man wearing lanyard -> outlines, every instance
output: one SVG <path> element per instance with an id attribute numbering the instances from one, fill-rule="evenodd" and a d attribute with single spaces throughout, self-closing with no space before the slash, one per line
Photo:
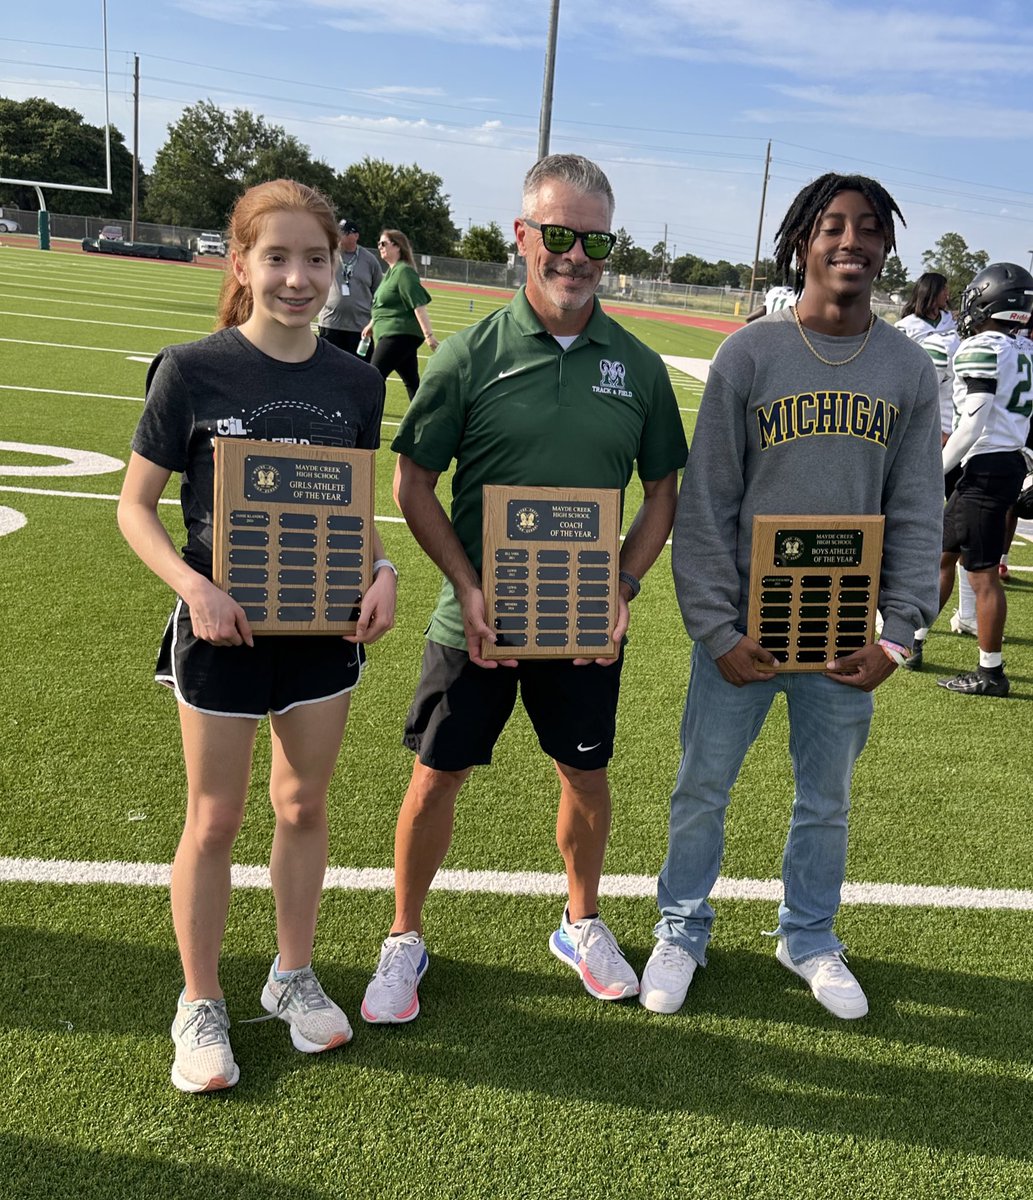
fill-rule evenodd
<path id="1" fill-rule="evenodd" d="M 382 279 L 383 271 L 377 256 L 358 244 L 359 228 L 352 220 L 339 221 L 339 258 L 326 304 L 318 316 L 319 335 L 342 349 L 368 360 L 372 349 L 369 344 L 359 353 L 360 331 L 370 320 L 373 295 Z"/>

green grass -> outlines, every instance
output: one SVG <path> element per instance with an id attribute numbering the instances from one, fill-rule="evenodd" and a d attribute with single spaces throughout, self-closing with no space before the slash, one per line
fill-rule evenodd
<path id="1" fill-rule="evenodd" d="M 243 1079 L 229 1096 L 185 1098 L 170 1088 L 168 1025 L 180 976 L 165 891 L 154 888 L 0 884 L 0 945 L 7 967 L 0 1033 L 9 1084 L 0 1114 L 0 1174 L 11 1197 L 449 1197 L 757 1197 L 1028 1198 L 1031 1188 L 1028 913 L 847 905 L 838 924 L 873 1007 L 865 1022 L 835 1022 L 775 960 L 760 931 L 775 925 L 774 904 L 720 901 L 710 966 L 696 977 L 685 1011 L 672 1019 L 593 1001 L 545 948 L 560 902 L 542 897 L 432 893 L 426 914 L 433 958 L 416 1024 L 395 1030 L 358 1025 L 352 1046 L 315 1060 L 294 1053 L 281 1023 L 249 1024 L 274 947 L 270 893 L 238 890 L 227 929 L 224 976 Z M 182 826 L 184 779 L 172 697 L 150 681 L 153 659 L 172 598 L 121 542 L 113 515 L 121 473 L 74 477 L 5 475 L 5 467 L 51 463 L 41 454 L 1 450 L 0 485 L 57 492 L 56 496 L 0 490 L 0 503 L 27 515 L 27 526 L 0 540 L 0 843 L 4 856 L 169 862 Z M 921 675 L 899 673 L 878 692 L 872 739 L 856 770 L 849 879 L 890 883 L 1033 889 L 1028 773 L 1029 701 L 1033 694 L 1033 571 L 1012 582 L 1005 656 L 1014 690 L 1008 701 L 964 700 L 935 687 L 934 678 L 974 664 L 975 643 L 935 630 Z M 124 460 L 140 412 L 146 364 L 126 360 L 191 335 L 127 329 L 120 322 L 207 331 L 220 276 L 217 271 L 0 249 L 5 302 L 0 345 L 0 426 L 3 442 L 94 450 Z M 412 761 L 398 743 L 439 578 L 401 523 L 382 523 L 381 535 L 402 572 L 398 627 L 372 650 L 331 791 L 332 865 L 389 867 L 395 817 Z M 689 654 L 664 552 L 634 606 L 612 779 L 616 805 L 607 872 L 653 875 L 662 861 Z M 475 772 L 462 796 L 448 867 L 557 872 L 555 777 L 519 710 L 499 743 L 493 768 Z M 791 797 L 784 705 L 778 705 L 747 761 L 730 810 L 724 872 L 729 877 L 776 878 Z M 316 955 L 322 980 L 354 1017 L 392 910 L 388 892 L 327 892 Z M 273 823 L 264 790 L 269 741 L 263 732 L 237 862 L 267 862 Z M 607 900 L 606 916 L 638 969 L 648 954 L 656 908 L 649 900 Z M 627 326 L 664 353 L 707 358 L 720 334 L 631 317 Z M 447 336 L 502 302 L 432 287 L 435 332 Z M 377 512 L 395 515 L 389 492 L 393 455 L 378 453 Z M 679 376 L 676 388 L 689 430 L 700 388 Z M 399 421 L 407 399 L 393 378 L 384 422 Z M 1033 568 L 1033 546 L 1019 541 L 1012 562 Z M 160 511 L 179 540 L 178 508 Z"/>

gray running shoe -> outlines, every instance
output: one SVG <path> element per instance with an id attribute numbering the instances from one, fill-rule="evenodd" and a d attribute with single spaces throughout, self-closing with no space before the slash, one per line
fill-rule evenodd
<path id="1" fill-rule="evenodd" d="M 171 1073 L 172 1083 L 182 1092 L 195 1093 L 226 1089 L 235 1085 L 239 1078 L 239 1069 L 233 1057 L 228 1034 L 230 1024 L 225 999 L 202 999 L 186 1002 L 181 994 L 171 1032 L 176 1051 Z"/>
<path id="2" fill-rule="evenodd" d="M 325 993 L 311 967 L 306 967 L 290 973 L 286 979 L 277 979 L 272 968 L 262 993 L 261 1003 L 271 1017 L 279 1018 L 290 1026 L 292 1042 L 296 1049 L 305 1053 L 316 1053 L 342 1046 L 350 1041 L 353 1035 L 347 1015 Z"/>

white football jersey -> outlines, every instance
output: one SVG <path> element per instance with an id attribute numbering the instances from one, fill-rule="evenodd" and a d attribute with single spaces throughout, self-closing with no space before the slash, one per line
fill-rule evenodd
<path id="1" fill-rule="evenodd" d="M 984 331 L 961 342 L 954 355 L 954 405 L 960 415 L 966 412 L 976 414 L 984 404 L 989 407 L 982 433 L 963 459 L 964 464 L 977 454 L 1018 450 L 1025 445 L 1033 406 L 1033 343 L 1025 336 L 1020 339 L 995 331 Z M 971 378 L 991 381 L 996 385 L 993 393 L 968 393 L 966 380 Z"/>
<path id="2" fill-rule="evenodd" d="M 953 314 L 948 310 L 943 310 L 936 323 L 932 323 L 914 313 L 902 318 L 896 322 L 895 327 L 905 333 L 910 339 L 923 344 L 930 335 L 937 334 L 944 334 L 956 330 L 956 323 Z"/>
<path id="3" fill-rule="evenodd" d="M 792 305 L 795 301 L 797 293 L 793 287 L 780 285 L 766 290 L 764 301 L 766 315 L 770 315 Z"/>
<path id="4" fill-rule="evenodd" d="M 961 341 L 954 328 L 943 332 L 927 332 L 924 337 L 914 339 L 920 343 L 930 356 L 936 370 L 939 388 L 941 434 L 950 435 L 956 423 L 957 414 L 954 405 L 954 383 L 953 360 Z M 898 321 L 897 328 L 901 328 L 902 323 Z"/>

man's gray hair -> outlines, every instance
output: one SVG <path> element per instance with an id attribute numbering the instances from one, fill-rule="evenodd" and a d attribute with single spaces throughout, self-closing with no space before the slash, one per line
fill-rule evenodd
<path id="1" fill-rule="evenodd" d="M 541 158 L 527 173 L 524 180 L 522 200 L 523 212 L 528 216 L 534 211 L 540 188 L 547 182 L 558 181 L 568 185 L 583 195 L 601 195 L 606 199 L 611 220 L 615 204 L 611 186 L 606 176 L 596 164 L 583 156 L 571 154 L 555 154 Z"/>

